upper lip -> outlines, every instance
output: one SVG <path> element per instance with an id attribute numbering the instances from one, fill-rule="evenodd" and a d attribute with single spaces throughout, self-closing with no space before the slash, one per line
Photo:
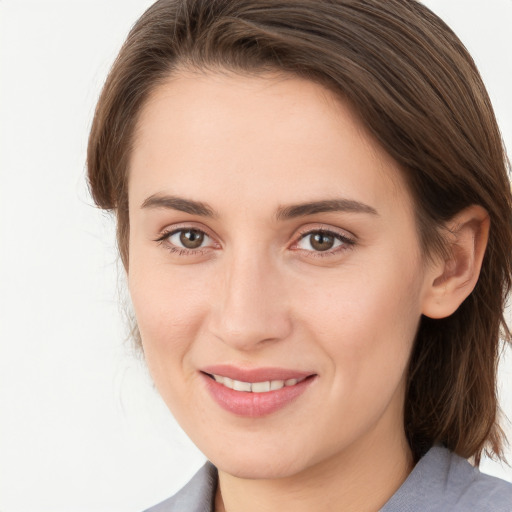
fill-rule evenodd
<path id="1" fill-rule="evenodd" d="M 248 382 L 262 382 L 276 380 L 301 379 L 314 374 L 313 372 L 274 367 L 245 368 L 224 364 L 219 365 L 214 365 L 201 368 L 201 372 L 227 377 L 237 381 Z"/>

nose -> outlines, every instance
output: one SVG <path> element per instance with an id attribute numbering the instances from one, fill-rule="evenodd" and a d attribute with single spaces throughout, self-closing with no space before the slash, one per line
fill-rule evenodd
<path id="1" fill-rule="evenodd" d="M 272 264 L 270 257 L 254 254 L 233 254 L 224 262 L 222 270 L 217 277 L 217 295 L 211 311 L 211 330 L 214 335 L 225 343 L 238 350 L 247 351 L 256 350 L 270 342 L 276 342 L 289 336 L 292 326 L 285 286 L 285 279 L 279 271 L 276 264 Z"/>

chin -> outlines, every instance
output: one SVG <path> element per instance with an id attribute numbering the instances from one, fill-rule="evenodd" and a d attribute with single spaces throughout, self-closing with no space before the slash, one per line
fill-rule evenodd
<path id="1" fill-rule="evenodd" d="M 209 459 L 219 470 L 235 477 L 245 479 L 276 479 L 289 477 L 301 472 L 309 466 L 308 462 L 297 455 L 297 452 L 288 454 L 279 453 L 276 449 L 273 456 L 266 456 L 262 453 L 254 453 L 250 454 L 245 451 L 229 454 L 217 454 Z"/>

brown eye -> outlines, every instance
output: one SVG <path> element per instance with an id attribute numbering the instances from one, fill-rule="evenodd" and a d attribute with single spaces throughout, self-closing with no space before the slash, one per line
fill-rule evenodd
<path id="1" fill-rule="evenodd" d="M 316 231 L 312 231 L 305 233 L 297 243 L 297 247 L 300 249 L 318 253 L 335 250 L 344 246 L 348 246 L 353 245 L 354 242 L 350 239 L 340 234 L 328 231 L 318 230 Z"/>
<path id="2" fill-rule="evenodd" d="M 197 230 L 190 229 L 188 230 L 183 230 L 179 231 L 179 240 L 181 244 L 184 248 L 191 249 L 196 249 L 200 247 L 203 243 L 206 235 L 202 232 Z"/>
<path id="3" fill-rule="evenodd" d="M 325 251 L 333 248 L 336 239 L 332 235 L 325 233 L 320 232 L 310 235 L 310 243 L 312 248 L 318 251 Z"/>
<path id="4" fill-rule="evenodd" d="M 183 227 L 174 230 L 170 232 L 165 232 L 154 242 L 157 242 L 172 253 L 182 256 L 191 256 L 204 254 L 220 247 L 207 233 L 200 229 Z"/>

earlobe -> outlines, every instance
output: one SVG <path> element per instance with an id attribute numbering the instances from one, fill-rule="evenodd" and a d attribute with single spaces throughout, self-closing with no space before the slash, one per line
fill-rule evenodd
<path id="1" fill-rule="evenodd" d="M 473 205 L 461 211 L 446 224 L 446 238 L 448 245 L 449 258 L 440 258 L 427 270 L 423 300 L 422 314 L 431 318 L 444 318 L 450 316 L 470 294 L 477 283 L 488 239 L 490 223 L 489 216 L 485 209 L 477 205 Z"/>

